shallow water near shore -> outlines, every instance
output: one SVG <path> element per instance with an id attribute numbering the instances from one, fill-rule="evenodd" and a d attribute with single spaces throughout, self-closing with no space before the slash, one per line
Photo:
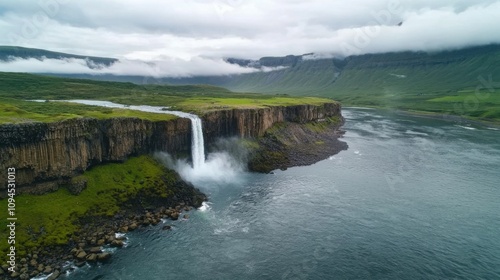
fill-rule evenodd
<path id="1" fill-rule="evenodd" d="M 350 108 L 342 110 L 346 120 L 344 140 L 349 144 L 349 149 L 311 166 L 297 167 L 271 174 L 253 174 L 239 171 L 234 180 L 205 179 L 194 183 L 209 196 L 210 201 L 200 210 L 190 212 L 187 220 L 165 221 L 173 226 L 172 231 L 162 231 L 161 226 L 145 228 L 128 234 L 128 246 L 115 252 L 110 263 L 76 270 L 63 279 L 308 279 L 500 279 L 500 173 L 500 132 L 482 127 L 471 127 L 436 120 L 397 115 L 381 111 Z"/>

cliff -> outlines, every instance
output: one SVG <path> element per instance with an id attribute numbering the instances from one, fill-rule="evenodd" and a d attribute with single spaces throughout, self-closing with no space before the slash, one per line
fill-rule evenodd
<path id="1" fill-rule="evenodd" d="M 277 123 L 286 122 L 304 123 L 336 116 L 341 116 L 341 106 L 337 103 L 326 103 L 321 106 L 309 105 L 285 106 L 279 106 L 255 109 L 243 109 L 225 110 L 210 112 L 203 116 L 204 132 L 205 137 L 209 142 L 218 137 L 238 136 L 242 138 L 259 137 L 263 136 L 267 130 Z"/>
<path id="2" fill-rule="evenodd" d="M 172 154 L 189 153 L 191 148 L 191 124 L 189 120 L 180 118 L 167 121 L 151 121 L 134 118 L 117 118 L 105 120 L 83 118 L 51 123 L 33 123 L 0 125 L 0 169 L 5 170 L 9 167 L 15 167 L 17 172 L 17 192 L 43 193 L 55 189 L 72 177 L 99 163 L 125 160 L 128 156 L 144 154 L 156 151 L 166 151 Z M 341 117 L 339 103 L 326 103 L 322 105 L 279 106 L 255 109 L 234 109 L 209 112 L 202 116 L 205 141 L 207 145 L 221 137 L 236 136 L 246 138 L 263 136 L 267 130 L 277 123 L 287 122 L 304 123 L 331 117 Z M 0 172 L 0 181 L 6 182 L 6 172 Z M 0 190 L 4 193 L 6 187 L 4 183 Z"/>
<path id="3" fill-rule="evenodd" d="M 57 188 L 59 184 L 93 166 L 102 162 L 122 161 L 131 155 L 137 155 L 159 150 L 171 151 L 188 151 L 191 135 L 190 120 L 181 118 L 169 121 L 155 122 L 133 118 L 118 118 L 106 120 L 84 118 L 52 123 L 30 123 L 0 126 L 0 165 L 3 171 L 10 167 L 16 168 L 16 175 L 17 191 L 38 193 L 42 193 Z M 6 172 L 1 172 L 0 181 L 5 182 Z M 6 186 L 2 185 L 4 191 Z"/>

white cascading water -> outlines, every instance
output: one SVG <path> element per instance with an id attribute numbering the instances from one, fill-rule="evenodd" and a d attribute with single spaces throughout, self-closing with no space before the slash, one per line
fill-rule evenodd
<path id="1" fill-rule="evenodd" d="M 192 128 L 192 144 L 191 148 L 192 152 L 193 169 L 196 170 L 202 168 L 205 163 L 204 138 L 203 137 L 202 122 L 200 118 L 196 115 L 183 112 L 179 111 L 173 111 L 165 110 L 165 107 L 159 107 L 143 105 L 139 106 L 132 105 L 128 106 L 107 101 L 87 100 L 52 100 L 54 101 L 78 103 L 81 104 L 98 106 L 112 108 L 118 108 L 135 110 L 154 113 L 169 114 L 178 116 L 184 118 L 188 118 L 191 120 Z M 45 100 L 31 100 L 38 102 L 45 102 Z"/>
<path id="2" fill-rule="evenodd" d="M 202 126 L 202 121 L 197 115 L 192 115 L 188 118 L 190 118 L 192 125 L 192 154 L 193 168 L 198 169 L 202 167 L 205 162 L 204 144 L 204 140 Z"/>

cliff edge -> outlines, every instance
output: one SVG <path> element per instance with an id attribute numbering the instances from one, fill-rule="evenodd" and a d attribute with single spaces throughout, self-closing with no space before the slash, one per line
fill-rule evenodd
<path id="1" fill-rule="evenodd" d="M 17 192 L 40 194 L 55 190 L 62 184 L 67 184 L 71 178 L 100 163 L 123 161 L 130 156 L 145 154 L 157 151 L 166 151 L 174 155 L 189 154 L 191 149 L 191 122 L 187 119 L 179 118 L 163 121 L 152 121 L 136 118 L 116 118 L 101 120 L 90 118 L 80 118 L 51 123 L 29 123 L 0 125 L 0 168 L 15 167 L 17 174 Z M 243 138 L 264 138 L 268 130 L 277 124 L 284 123 L 304 124 L 323 121 L 333 118 L 342 119 L 340 104 L 332 101 L 319 105 L 274 106 L 250 109 L 230 109 L 207 112 L 201 117 L 203 121 L 203 132 L 206 146 L 212 143 L 218 138 L 236 136 Z M 0 181 L 6 181 L 6 173 L 0 173 Z M 5 194 L 5 185 L 2 185 L 0 191 Z M 337 123 L 334 127 L 337 129 L 341 124 Z M 260 149 L 265 149 L 266 145 L 262 145 Z M 256 167 L 255 171 L 263 171 Z"/>

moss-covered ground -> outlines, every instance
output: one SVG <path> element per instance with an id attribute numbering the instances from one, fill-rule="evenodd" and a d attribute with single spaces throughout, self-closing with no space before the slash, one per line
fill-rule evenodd
<path id="1" fill-rule="evenodd" d="M 168 170 L 149 156 L 133 157 L 123 163 L 109 163 L 92 168 L 73 180 L 87 180 L 87 186 L 79 195 L 72 195 L 67 188 L 61 188 L 55 192 L 39 196 L 23 194 L 15 197 L 16 205 L 16 246 L 18 257 L 22 256 L 30 248 L 44 246 L 66 244 L 71 237 L 79 230 L 78 219 L 85 216 L 111 216 L 118 212 L 122 204 L 139 193 L 149 193 L 159 197 L 166 197 L 171 195 L 170 185 L 175 183 L 177 176 L 174 171 Z M 6 230 L 1 230 L 0 235 L 0 262 L 4 264 L 8 247 Z M 7 221 L 7 200 L 3 198 L 0 202 L 0 227 L 5 229 Z"/>

